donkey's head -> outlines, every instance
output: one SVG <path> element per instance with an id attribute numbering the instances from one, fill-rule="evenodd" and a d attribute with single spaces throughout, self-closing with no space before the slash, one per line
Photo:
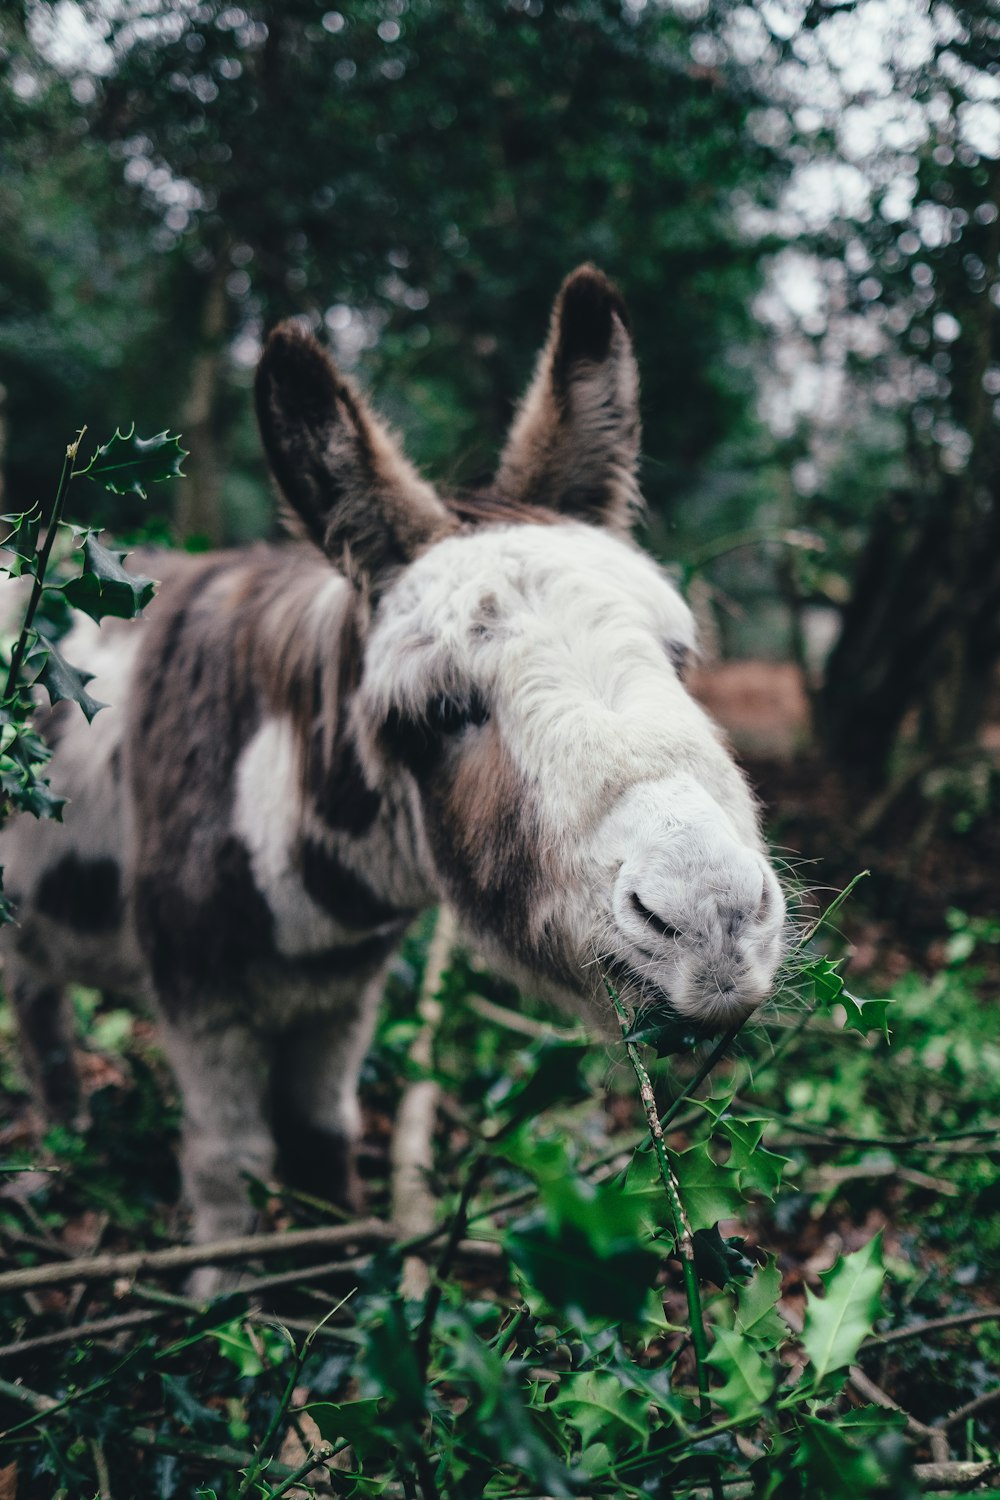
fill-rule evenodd
<path id="1" fill-rule="evenodd" d="M 624 306 L 601 272 L 583 266 L 566 281 L 556 302 L 546 345 L 501 457 L 494 488 L 478 501 L 446 503 L 425 483 L 312 339 L 288 324 L 271 335 L 257 377 L 258 414 L 270 460 L 283 490 L 311 536 L 366 598 L 363 665 L 351 719 L 359 756 L 371 785 L 406 782 L 433 882 L 495 962 L 548 991 L 596 993 L 603 968 L 632 999 L 667 997 L 677 1011 L 708 1025 L 728 1025 L 766 996 L 781 954 L 785 903 L 765 857 L 752 796 L 712 724 L 682 685 L 683 665 L 695 646 L 692 615 L 667 577 L 630 541 L 639 443 L 638 378 Z"/>

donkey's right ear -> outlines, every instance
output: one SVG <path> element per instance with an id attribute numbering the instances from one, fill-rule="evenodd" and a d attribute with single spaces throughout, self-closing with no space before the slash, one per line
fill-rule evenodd
<path id="1" fill-rule="evenodd" d="M 255 396 L 258 422 L 270 465 L 281 489 L 312 541 L 339 565 L 375 584 L 392 570 L 407 563 L 430 542 L 456 525 L 433 489 L 421 479 L 396 443 L 311 335 L 290 320 L 277 326 L 267 341 L 256 373 Z"/>

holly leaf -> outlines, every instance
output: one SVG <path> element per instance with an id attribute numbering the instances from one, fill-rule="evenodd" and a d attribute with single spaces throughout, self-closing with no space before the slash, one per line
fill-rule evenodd
<path id="1" fill-rule="evenodd" d="M 546 1038 L 523 1050 L 488 1092 L 486 1098 L 487 1110 L 494 1115 L 522 1118 L 534 1116 L 553 1103 L 575 1101 L 588 1097 L 592 1092 L 580 1073 L 581 1064 L 593 1049 L 590 1043 Z"/>
<path id="2" fill-rule="evenodd" d="M 836 1424 L 817 1417 L 801 1414 L 796 1432 L 799 1447 L 793 1463 L 808 1476 L 809 1492 L 833 1500 L 856 1500 L 857 1496 L 870 1494 L 883 1476 L 883 1470 L 871 1448 L 862 1449 L 854 1445 L 842 1429 L 844 1424 L 840 1418 Z"/>
<path id="3" fill-rule="evenodd" d="M 648 1247 L 647 1209 L 644 1197 L 625 1191 L 614 1181 L 595 1184 L 581 1177 L 563 1139 L 534 1140 L 526 1127 L 504 1144 L 504 1154 L 533 1177 L 539 1188 L 540 1209 L 515 1221 L 503 1232 L 503 1241 L 513 1261 L 551 1306 L 574 1316 L 628 1322 L 640 1319 L 660 1260 Z"/>
<path id="4" fill-rule="evenodd" d="M 845 1368 L 852 1363 L 863 1340 L 869 1335 L 881 1309 L 881 1290 L 885 1272 L 882 1263 L 881 1236 L 880 1232 L 866 1246 L 839 1260 L 829 1271 L 821 1274 L 826 1294 L 821 1298 L 807 1288 L 807 1306 L 802 1342 L 812 1364 L 812 1375 L 818 1386 L 829 1373 Z"/>
<path id="5" fill-rule="evenodd" d="M 699 1229 L 693 1233 L 693 1251 L 695 1268 L 700 1279 L 710 1281 L 720 1288 L 751 1276 L 754 1266 L 742 1252 L 745 1241 L 738 1236 L 723 1239 L 717 1225 L 709 1229 Z"/>
<path id="6" fill-rule="evenodd" d="M 737 1175 L 729 1166 L 720 1166 L 711 1159 L 705 1143 L 700 1143 L 681 1153 L 671 1153 L 670 1158 L 679 1184 L 681 1200 L 692 1230 L 710 1229 L 721 1220 L 738 1216 L 744 1205 L 739 1189 Z"/>
<path id="7" fill-rule="evenodd" d="M 366 1398 L 342 1403 L 321 1402 L 309 1404 L 299 1409 L 310 1414 L 325 1442 L 336 1444 L 346 1439 L 360 1459 L 380 1451 L 384 1452 L 389 1444 L 387 1435 L 379 1420 L 379 1398 Z"/>
<path id="8" fill-rule="evenodd" d="M 668 1008 L 650 1007 L 637 1016 L 632 1026 L 623 1038 L 626 1043 L 652 1046 L 659 1058 L 690 1052 L 719 1033 L 698 1024 Z"/>
<path id="9" fill-rule="evenodd" d="M 11 513 L 0 516 L 0 522 L 10 525 L 11 529 L 0 545 L 12 555 L 4 564 L 4 570 L 13 578 L 20 577 L 37 556 L 37 546 L 42 514 L 40 506 L 36 505 L 21 513 Z"/>
<path id="10" fill-rule="evenodd" d="M 829 1009 L 835 1004 L 840 1002 L 844 984 L 843 977 L 837 972 L 840 961 L 834 962 L 821 957 L 810 964 L 807 972 L 813 984 L 814 994 L 817 1004 L 824 1009 Z"/>
<path id="11" fill-rule="evenodd" d="M 752 1277 L 739 1291 L 734 1320 L 734 1331 L 757 1349 L 777 1349 L 788 1339 L 789 1329 L 776 1310 L 781 1291 L 781 1274 L 776 1261 L 755 1270 Z"/>
<path id="12" fill-rule="evenodd" d="M 28 657 L 26 665 L 37 669 L 33 680 L 44 685 L 52 704 L 62 701 L 77 702 L 89 723 L 106 704 L 90 695 L 86 690 L 86 684 L 93 680 L 94 674 L 74 666 L 67 661 L 51 641 L 39 641 Z"/>
<path id="13" fill-rule="evenodd" d="M 783 1171 L 790 1159 L 768 1150 L 761 1144 L 767 1122 L 766 1118 L 725 1118 L 718 1120 L 717 1129 L 727 1137 L 731 1145 L 731 1155 L 728 1165 L 736 1174 L 737 1182 L 741 1193 L 756 1192 L 773 1201 L 780 1184 Z"/>
<path id="14" fill-rule="evenodd" d="M 599 1436 L 613 1434 L 617 1428 L 620 1438 L 623 1428 L 644 1449 L 648 1440 L 650 1429 L 647 1399 L 637 1391 L 624 1387 L 617 1376 L 607 1371 L 587 1371 L 568 1375 L 562 1378 L 558 1394 L 548 1405 L 549 1409 L 563 1413 L 580 1436 L 582 1448 L 590 1446 Z"/>
<path id="15" fill-rule="evenodd" d="M 844 987 L 841 994 L 841 1001 L 846 1012 L 845 1029 L 858 1032 L 865 1036 L 872 1031 L 880 1031 L 888 1042 L 891 1035 L 887 1014 L 889 1006 L 894 1003 L 891 999 L 859 999 Z"/>
<path id="16" fill-rule="evenodd" d="M 95 533 L 84 532 L 83 549 L 84 556 L 82 572 L 78 577 L 68 580 L 62 587 L 63 594 L 70 604 L 86 613 L 98 623 L 105 617 L 131 619 L 138 615 L 153 597 L 156 586 L 154 579 L 129 573 L 121 564 L 127 552 L 109 550 L 97 541 Z"/>
<path id="17" fill-rule="evenodd" d="M 137 437 L 133 423 L 126 434 L 117 429 L 107 443 L 98 447 L 86 466 L 75 472 L 74 477 L 87 476 L 113 494 L 134 494 L 146 500 L 148 486 L 176 477 L 184 477 L 180 465 L 188 454 L 180 445 L 179 436 L 164 431 L 148 439 Z"/>
<path id="18" fill-rule="evenodd" d="M 761 1408 L 771 1395 L 776 1384 L 776 1374 L 758 1352 L 733 1330 L 718 1327 L 715 1331 L 715 1344 L 707 1359 L 726 1379 L 726 1385 L 712 1391 L 712 1400 L 724 1410 L 730 1418 L 741 1423 L 757 1418 Z"/>

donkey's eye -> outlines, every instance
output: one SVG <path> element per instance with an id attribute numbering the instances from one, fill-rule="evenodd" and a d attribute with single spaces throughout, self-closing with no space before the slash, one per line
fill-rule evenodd
<path id="1" fill-rule="evenodd" d="M 469 725 L 481 726 L 489 717 L 489 709 L 480 694 L 474 693 L 460 699 L 442 695 L 431 700 L 421 716 L 412 717 L 397 710 L 391 711 L 382 727 L 382 740 L 391 753 L 417 774 L 432 770 L 441 757 L 445 740 L 458 734 Z"/>
<path id="2" fill-rule="evenodd" d="M 489 718 L 489 712 L 484 700 L 478 693 L 471 693 L 468 698 L 458 699 L 442 696 L 431 699 L 426 712 L 426 719 L 429 727 L 435 734 L 452 735 L 458 733 L 470 724 L 480 726 Z"/>

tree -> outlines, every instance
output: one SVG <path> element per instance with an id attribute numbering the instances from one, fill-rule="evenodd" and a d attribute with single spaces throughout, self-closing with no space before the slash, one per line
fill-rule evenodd
<path id="1" fill-rule="evenodd" d="M 124 181 L 89 201 L 96 222 L 111 218 L 143 237 L 156 284 L 148 326 L 126 344 L 128 362 L 156 365 L 161 411 L 191 434 L 197 510 L 182 530 L 231 531 L 246 435 L 246 369 L 263 326 L 291 313 L 325 325 L 343 362 L 362 362 L 421 457 L 462 483 L 488 475 L 515 396 L 527 377 L 554 288 L 573 263 L 594 258 L 622 282 L 633 310 L 646 381 L 648 492 L 655 508 L 668 508 L 693 484 L 749 394 L 722 357 L 725 345 L 753 335 L 748 307 L 760 252 L 733 227 L 732 191 L 765 183 L 771 156 L 743 133 L 748 100 L 735 67 L 692 60 L 692 37 L 707 30 L 663 9 L 592 0 L 499 7 L 481 0 L 360 0 L 335 13 L 318 0 L 226 6 L 216 3 L 114 11 L 94 0 L 77 5 L 101 51 L 103 73 L 81 63 L 60 78 L 37 27 L 41 5 L 25 0 L 21 10 L 36 47 L 30 66 L 60 98 L 74 128 L 119 166 Z M 236 452 L 235 478 L 226 483 L 227 520 L 216 519 L 214 488 Z M 27 460 L 16 424 L 9 463 L 12 480 Z"/>

